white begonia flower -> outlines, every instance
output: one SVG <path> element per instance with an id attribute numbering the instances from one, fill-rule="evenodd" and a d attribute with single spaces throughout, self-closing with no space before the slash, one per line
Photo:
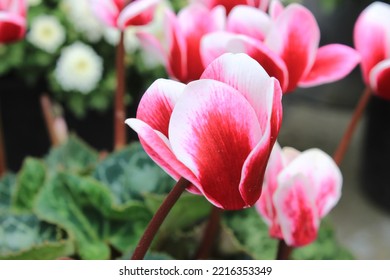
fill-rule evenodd
<path id="1" fill-rule="evenodd" d="M 61 55 L 57 62 L 55 73 L 55 78 L 64 90 L 69 91 L 74 90 L 86 94 L 94 90 L 102 77 L 103 67 L 103 61 L 101 57 L 97 55 L 95 51 L 91 47 L 80 42 L 77 42 L 62 49 Z"/>
<path id="2" fill-rule="evenodd" d="M 61 7 L 65 12 L 74 26 L 76 30 L 84 35 L 88 41 L 93 42 L 97 42 L 102 38 L 105 26 L 98 20 L 92 10 L 90 5 L 89 0 L 62 0 Z"/>
<path id="3" fill-rule="evenodd" d="M 49 53 L 53 53 L 64 43 L 65 39 L 65 31 L 63 27 L 56 17 L 47 15 L 39 15 L 32 21 L 30 30 L 27 35 L 27 39 L 30 43 L 39 48 Z"/>
<path id="4" fill-rule="evenodd" d="M 28 6 L 36 6 L 42 3 L 42 0 L 28 0 L 27 3 L 28 1 Z"/>

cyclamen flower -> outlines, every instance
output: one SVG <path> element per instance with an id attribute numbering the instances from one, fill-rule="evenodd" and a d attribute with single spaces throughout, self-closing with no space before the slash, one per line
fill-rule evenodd
<path id="1" fill-rule="evenodd" d="M 210 32 L 224 29 L 226 16 L 223 7 L 216 7 L 210 11 L 204 6 L 198 3 L 190 5 L 180 11 L 177 16 L 169 9 L 165 9 L 165 36 L 167 39 L 166 45 L 159 40 L 155 36 L 145 32 L 140 32 L 137 34 L 141 41 L 141 45 L 145 48 L 155 52 L 156 56 L 161 58 L 167 69 L 169 76 L 185 83 L 199 79 L 205 68 L 201 58 L 200 49 L 200 43 L 204 35 Z"/>
<path id="2" fill-rule="evenodd" d="M 300 4 L 290 4 L 285 8 L 277 1 L 273 1 L 270 6 L 269 14 L 255 8 L 247 6 L 237 6 L 232 10 L 227 19 L 227 29 L 225 33 L 209 34 L 202 43 L 202 56 L 205 63 L 213 59 L 221 53 L 233 51 L 238 45 L 241 51 L 247 53 L 261 63 L 269 74 L 276 77 L 281 83 L 284 93 L 291 92 L 298 86 L 305 87 L 314 86 L 339 80 L 349 74 L 360 61 L 360 55 L 352 48 L 339 44 L 331 44 L 319 48 L 320 33 L 318 25 L 312 13 Z"/>
<path id="3" fill-rule="evenodd" d="M 286 244 L 290 246 L 301 246 L 306 245 L 312 242 L 316 239 L 321 219 L 329 213 L 332 208 L 336 205 L 341 195 L 342 177 L 341 172 L 330 156 L 318 149 L 310 149 L 301 153 L 293 148 L 282 148 L 276 143 L 271 154 L 264 178 L 263 192 L 258 202 L 256 203 L 256 207 L 269 227 L 269 232 L 271 237 L 285 240 Z"/>
<path id="4" fill-rule="evenodd" d="M 359 51 L 362 57 L 361 67 L 364 81 L 370 87 L 374 94 L 385 99 L 390 100 L 390 5 L 382 2 L 374 2 L 363 11 L 355 23 L 354 32 L 354 41 L 357 51 Z"/>
<path id="5" fill-rule="evenodd" d="M 0 0 L 0 44 L 5 43 L 10 43 L 21 39 L 24 37 L 26 29 L 26 16 L 27 4 L 25 0 Z"/>
<path id="6" fill-rule="evenodd" d="M 50 16 L 46 15 L 42 15 L 35 18 L 31 24 L 31 28 L 27 36 L 28 41 L 37 47 L 46 51 L 50 53 L 54 53 L 65 41 L 65 30 L 55 16 Z"/>
<path id="7" fill-rule="evenodd" d="M 55 71 L 55 78 L 64 90 L 69 91 L 74 90 L 86 94 L 93 90 L 97 85 L 102 77 L 103 67 L 103 62 L 101 57 L 97 55 L 91 47 L 80 42 L 75 43 L 62 49 L 61 55 L 57 63 Z"/>
<path id="8" fill-rule="evenodd" d="M 282 115 L 281 90 L 277 80 L 269 77 L 260 65 L 245 54 L 224 54 L 209 65 L 204 72 L 200 80 L 194 81 L 187 85 L 171 80 L 159 79 L 152 84 L 143 96 L 139 104 L 136 119 L 129 119 L 125 122 L 137 132 L 141 143 L 150 157 L 177 181 L 182 176 L 193 184 L 188 189 L 191 193 L 202 194 L 213 204 L 218 207 L 232 210 L 252 206 L 260 196 L 264 172 L 271 150 L 280 128 Z"/>
<path id="9" fill-rule="evenodd" d="M 148 24 L 153 18 L 154 11 L 158 4 L 159 4 L 160 0 L 139 0 L 135 1 L 119 0 L 90 0 L 91 2 L 92 8 L 98 18 L 107 25 L 113 27 L 118 28 L 122 30 L 129 26 L 135 26 Z M 128 5 L 127 2 L 131 2 Z"/>

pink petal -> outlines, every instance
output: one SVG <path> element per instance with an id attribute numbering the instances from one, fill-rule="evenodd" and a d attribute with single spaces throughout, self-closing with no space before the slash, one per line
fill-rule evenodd
<path id="1" fill-rule="evenodd" d="M 239 34 L 243 34 L 260 41 L 264 40 L 265 36 L 269 29 L 271 24 L 271 21 L 268 15 L 264 12 L 254 7 L 241 5 L 234 8 L 229 15 L 227 21 L 227 31 Z"/>
<path id="2" fill-rule="evenodd" d="M 283 12 L 284 8 L 283 4 L 278 0 L 272 0 L 269 7 L 269 13 L 270 17 L 274 20 Z"/>
<path id="3" fill-rule="evenodd" d="M 390 58 L 379 63 L 374 67 L 370 73 L 370 83 L 373 90 L 374 90 L 374 94 L 378 95 L 379 96 L 388 100 L 390 100 Z"/>
<path id="4" fill-rule="evenodd" d="M 336 81 L 341 79 L 348 75 L 358 64 L 360 61 L 360 57 L 359 53 L 352 48 L 344 45 L 336 44 L 332 44 L 319 48 L 318 50 L 315 62 L 312 68 L 308 74 L 299 82 L 299 86 L 315 86 Z"/>
<path id="5" fill-rule="evenodd" d="M 188 70 L 187 82 L 199 79 L 204 69 L 200 53 L 200 42 L 203 36 L 209 32 L 222 29 L 225 21 L 223 11 L 218 7 L 211 11 L 202 5 L 192 4 L 178 13 L 178 21 L 186 41 L 187 49 L 187 64 L 186 66 Z"/>
<path id="6" fill-rule="evenodd" d="M 203 65 L 209 65 L 210 63 L 221 55 L 228 52 L 233 53 L 238 53 L 242 52 L 247 54 L 258 62 L 266 71 L 269 75 L 278 79 L 283 87 L 283 89 L 287 88 L 288 76 L 287 69 L 282 59 L 260 42 L 244 35 L 240 35 L 221 31 L 217 32 L 213 32 L 203 36 L 200 47 Z"/>
<path id="7" fill-rule="evenodd" d="M 314 196 L 311 189 L 310 184 L 305 177 L 298 174 L 280 183 L 278 190 L 275 192 L 274 201 L 282 232 L 285 242 L 290 246 L 303 246 L 312 242 L 316 239 L 320 221 L 318 216 L 316 207 L 314 201 Z"/>
<path id="8" fill-rule="evenodd" d="M 112 27 L 117 27 L 117 19 L 119 15 L 120 11 L 117 5 L 111 0 L 91 0 L 90 2 L 92 10 L 99 19 L 105 24 Z"/>
<path id="9" fill-rule="evenodd" d="M 236 89 L 247 99 L 254 109 L 258 117 L 261 128 L 264 132 L 269 125 L 272 112 L 271 113 L 272 104 L 275 92 L 278 90 L 278 85 L 275 87 L 273 78 L 272 80 L 265 71 L 256 61 L 245 54 L 235 54 L 227 53 L 214 60 L 205 70 L 201 78 L 204 79 L 211 79 L 223 82 L 231 86 Z"/>
<path id="10" fill-rule="evenodd" d="M 342 176 L 338 167 L 330 156 L 318 149 L 310 149 L 303 152 L 285 168 L 279 176 L 280 182 L 288 181 L 291 178 L 299 174 L 305 177 L 310 187 L 315 192 L 315 203 L 319 217 L 323 217 L 328 214 L 331 209 L 336 205 L 341 196 Z"/>
<path id="11" fill-rule="evenodd" d="M 120 29 L 124 29 L 128 26 L 134 26 L 145 25 L 152 21 L 154 14 L 155 9 L 158 4 L 161 0 L 139 0 L 132 2 L 125 7 L 119 15 L 118 20 L 118 26 Z"/>
<path id="12" fill-rule="evenodd" d="M 238 92 L 233 88 L 220 82 L 211 80 L 200 80 L 191 83 L 186 87 L 182 98 L 178 101 L 172 114 L 169 130 L 169 138 L 174 152 L 178 159 L 186 165 L 195 175 L 199 179 L 201 192 L 216 206 L 229 210 L 238 209 L 249 206 L 242 198 L 239 189 L 242 169 L 245 161 L 262 137 L 262 133 L 255 113 L 250 103 Z M 261 185 L 253 187 L 261 190 Z M 257 175 L 261 176 L 260 171 L 256 171 Z"/>
<path id="13" fill-rule="evenodd" d="M 315 19 L 311 12 L 299 4 L 291 4 L 278 16 L 265 41 L 269 47 L 282 57 L 288 69 L 289 77 L 287 92 L 291 91 L 295 89 L 300 79 L 307 75 L 308 71 L 311 69 L 315 59 L 320 37 L 320 33 L 319 28 Z"/>
<path id="14" fill-rule="evenodd" d="M 155 58 L 162 64 L 168 67 L 168 57 L 162 46 L 160 41 L 154 36 L 146 32 L 142 31 L 139 31 L 135 33 L 137 37 L 138 38 L 143 51 L 147 53 L 149 53 Z"/>
<path id="15" fill-rule="evenodd" d="M 24 37 L 26 29 L 26 21 L 23 17 L 16 15 L 14 15 L 7 13 L 0 12 L 0 44 L 3 43 L 11 43 L 21 39 Z"/>
<path id="16" fill-rule="evenodd" d="M 230 12 L 235 6 L 240 5 L 245 5 L 247 4 L 247 0 L 204 0 L 205 3 L 208 8 L 213 8 L 219 6 L 219 5 L 224 7 L 226 9 L 226 13 L 230 13 Z"/>
<path id="17" fill-rule="evenodd" d="M 354 31 L 354 41 L 356 50 L 362 55 L 362 67 L 363 77 L 366 83 L 369 84 L 369 74 L 372 68 L 378 63 L 386 58 L 390 53 L 390 27 L 389 23 L 390 13 L 390 5 L 380 2 L 374 2 L 365 9 L 360 15 L 355 24 Z"/>
<path id="18" fill-rule="evenodd" d="M 188 82 L 187 75 L 187 47 L 186 40 L 180 26 L 177 18 L 173 11 L 166 9 L 165 11 L 164 26 L 167 33 L 168 57 L 168 66 L 167 70 L 170 76 L 173 77 L 182 82 Z"/>
<path id="19" fill-rule="evenodd" d="M 283 157 L 283 161 L 285 166 L 289 165 L 292 161 L 296 159 L 296 158 L 302 153 L 294 148 L 290 147 L 283 147 L 282 151 Z"/>
<path id="20" fill-rule="evenodd" d="M 158 79 L 152 84 L 144 94 L 138 106 L 137 113 L 137 119 L 141 120 L 149 125 L 151 128 L 160 132 L 166 137 L 168 137 L 168 127 L 172 112 L 177 100 L 183 93 L 185 85 L 175 81 L 163 79 Z"/>
<path id="21" fill-rule="evenodd" d="M 278 175 L 284 167 L 282 154 L 281 149 L 278 143 L 275 143 L 272 150 L 267 166 L 264 177 L 262 193 L 259 200 L 256 204 L 256 208 L 262 216 L 273 232 L 271 236 L 278 238 L 281 237 L 281 231 L 279 234 L 275 229 L 279 227 L 276 215 L 276 211 L 273 204 L 273 196 L 278 186 L 277 177 Z"/>
<path id="22" fill-rule="evenodd" d="M 132 118 L 126 120 L 126 124 L 128 124 L 132 129 L 138 133 L 139 139 L 146 153 L 166 172 L 176 180 L 178 180 L 183 177 L 190 181 L 193 185 L 188 188 L 188 190 L 199 195 L 200 193 L 199 189 L 195 186 L 199 184 L 198 180 L 191 171 L 178 160 L 171 150 L 169 140 L 163 135 L 154 129 L 146 123 L 138 119 Z"/>

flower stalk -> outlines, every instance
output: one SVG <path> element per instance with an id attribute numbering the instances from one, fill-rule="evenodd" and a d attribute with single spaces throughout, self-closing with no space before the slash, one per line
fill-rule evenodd
<path id="1" fill-rule="evenodd" d="M 118 150 L 122 148 L 126 145 L 126 128 L 124 124 L 126 116 L 124 99 L 125 93 L 125 60 L 124 37 L 124 33 L 122 30 L 120 34 L 120 39 L 117 47 L 116 56 L 116 71 L 117 85 L 115 97 L 114 112 L 114 150 Z"/>
<path id="2" fill-rule="evenodd" d="M 286 242 L 282 239 L 280 239 L 278 245 L 278 247 L 276 259 L 279 260 L 287 260 L 289 259 L 291 254 L 294 248 L 286 244 Z"/>
<path id="3" fill-rule="evenodd" d="M 57 146 L 61 143 L 57 135 L 54 122 L 55 122 L 51 102 L 49 98 L 46 94 L 43 94 L 40 99 L 41 106 L 44 118 L 48 132 L 52 146 Z"/>
<path id="4" fill-rule="evenodd" d="M 221 214 L 223 213 L 223 210 L 214 206 L 213 206 L 211 210 L 211 211 L 207 225 L 201 242 L 198 251 L 196 255 L 196 259 L 208 259 L 209 255 L 213 245 L 217 237 L 220 227 Z"/>
<path id="5" fill-rule="evenodd" d="M 337 165 L 339 166 L 344 158 L 344 156 L 350 144 L 353 134 L 356 129 L 358 123 L 361 118 L 370 99 L 371 95 L 371 91 L 369 87 L 366 87 L 366 88 L 363 93 L 354 112 L 349 124 L 333 156 L 333 158 Z"/>
<path id="6" fill-rule="evenodd" d="M 131 259 L 134 260 L 142 260 L 150 246 L 158 230 L 168 214 L 176 202 L 184 191 L 190 184 L 188 180 L 181 178 L 176 184 L 167 196 L 149 223 L 144 233 L 135 249 Z"/>

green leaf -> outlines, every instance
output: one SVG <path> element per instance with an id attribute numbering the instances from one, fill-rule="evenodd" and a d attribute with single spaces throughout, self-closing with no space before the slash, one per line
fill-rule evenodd
<path id="1" fill-rule="evenodd" d="M 69 171 L 73 173 L 84 174 L 91 172 L 98 160 L 98 153 L 81 140 L 74 135 L 71 135 L 66 143 L 58 147 L 52 148 L 49 154 L 46 158 L 46 162 L 49 168 L 49 172 L 53 173 L 65 170 Z"/>
<path id="2" fill-rule="evenodd" d="M 34 215 L 28 214 L 19 215 L 15 214 L 0 214 L 0 224 L 2 225 L 0 229 L 0 259 L 54 259 L 70 255 L 74 253 L 73 244 L 69 239 L 65 239 L 64 232 L 57 227 L 41 221 Z"/>
<path id="3" fill-rule="evenodd" d="M 128 147 L 118 152 L 112 154 L 99 164 L 96 168 L 93 176 L 98 180 L 109 186 L 115 198 L 115 204 L 123 204 L 132 199 L 141 199 L 143 194 L 148 193 L 158 193 L 156 194 L 166 193 L 173 187 L 175 183 L 173 179 L 169 176 L 159 167 L 154 163 L 144 151 L 141 145 L 137 142 L 132 144 Z"/>
<path id="4" fill-rule="evenodd" d="M 278 241 L 269 237 L 267 225 L 263 221 L 254 208 L 243 210 L 228 214 L 225 220 L 226 223 L 232 230 L 237 239 L 243 246 L 249 255 L 256 259 L 275 259 Z M 318 237 L 316 241 L 309 245 L 304 247 L 294 249 L 292 256 L 293 259 L 349 259 L 353 258 L 352 254 L 342 247 L 337 241 L 335 237 L 333 229 L 328 220 L 324 219 L 321 224 Z"/>
<path id="5" fill-rule="evenodd" d="M 11 200 L 12 194 L 16 181 L 16 177 L 15 175 L 11 173 L 7 173 L 7 174 L 0 178 L 0 212 L 9 210 L 11 205 Z"/>
<path id="6" fill-rule="evenodd" d="M 150 212 L 139 202 L 130 202 L 120 207 L 116 206 L 109 189 L 96 180 L 66 173 L 58 173 L 45 185 L 38 198 L 36 208 L 39 217 L 63 227 L 75 241 L 77 246 L 80 257 L 84 259 L 107 259 L 111 257 L 110 244 L 121 251 L 128 250 L 135 245 L 151 217 Z"/>
<path id="7" fill-rule="evenodd" d="M 44 183 L 46 175 L 46 170 L 43 162 L 37 159 L 31 158 L 27 158 L 24 162 L 20 172 L 17 177 L 15 192 L 13 198 L 13 207 L 18 211 L 32 211 L 34 201 L 37 194 L 42 187 Z"/>
<path id="8" fill-rule="evenodd" d="M 156 242 L 164 242 L 164 240 L 176 232 L 185 230 L 193 227 L 198 224 L 208 216 L 211 210 L 211 204 L 202 196 L 185 193 L 179 199 L 172 208 L 159 230 L 158 237 Z M 159 208 L 166 196 L 153 194 L 145 194 L 145 202 L 148 208 L 154 213 Z"/>
<path id="9" fill-rule="evenodd" d="M 267 225 L 262 220 L 254 208 L 249 208 L 244 210 L 231 212 L 226 214 L 224 221 L 228 227 L 232 230 L 237 239 L 242 245 L 249 255 L 256 259 L 274 259 L 275 255 L 276 255 L 277 241 L 269 237 Z"/>

